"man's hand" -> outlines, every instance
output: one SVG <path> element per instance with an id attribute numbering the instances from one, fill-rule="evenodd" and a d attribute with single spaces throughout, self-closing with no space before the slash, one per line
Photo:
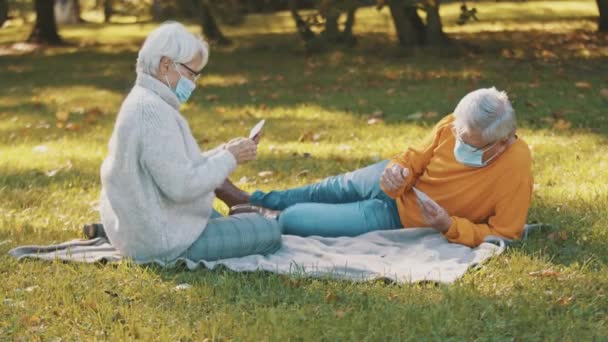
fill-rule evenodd
<path id="1" fill-rule="evenodd" d="M 383 188 L 389 191 L 395 191 L 399 189 L 404 185 L 406 180 L 410 173 L 409 168 L 404 168 L 398 164 L 394 164 L 390 167 L 386 168 L 383 172 L 381 176 L 380 183 Z"/>
<path id="2" fill-rule="evenodd" d="M 434 202 L 424 201 L 418 200 L 418 202 L 423 218 L 428 226 L 434 228 L 443 233 L 447 231 L 451 225 L 451 218 L 445 209 L 438 204 Z"/>

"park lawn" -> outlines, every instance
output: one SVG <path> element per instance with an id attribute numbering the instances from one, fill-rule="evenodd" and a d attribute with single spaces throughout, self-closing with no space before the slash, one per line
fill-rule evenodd
<path id="1" fill-rule="evenodd" d="M 509 92 L 519 116 L 520 136 L 530 144 L 534 158 L 535 190 L 528 220 L 551 225 L 453 285 L 401 285 L 290 278 L 264 273 L 237 274 L 226 270 L 168 270 L 124 264 L 108 266 L 16 261 L 6 255 L 8 250 L 21 244 L 58 242 L 79 237 L 81 224 L 99 220 L 95 207 L 100 188 L 98 172 L 121 100 L 132 86 L 137 47 L 154 24 L 91 24 L 61 29 L 64 37 L 83 46 L 48 49 L 20 56 L 0 56 L 0 340 L 102 340 L 198 340 L 209 339 L 266 340 L 386 340 L 444 339 L 453 340 L 575 340 L 608 339 L 608 97 L 608 37 L 593 34 L 594 1 L 519 2 L 479 3 L 481 22 L 462 27 L 454 24 L 458 4 L 444 5 L 446 29 L 459 43 L 478 47 L 469 52 L 429 49 L 409 53 L 396 48 L 384 15 L 369 9 L 362 10 L 356 29 L 361 41 L 357 47 L 306 57 L 283 14 L 250 17 L 244 27 L 226 29 L 236 42 L 233 48 L 213 48 L 210 63 L 192 100 L 182 109 L 200 143 L 205 149 L 247 132 L 260 118 L 268 119 L 258 161 L 239 168 L 232 178 L 247 190 L 291 188 L 387 158 L 422 139 L 436 121 L 453 109 L 459 99 L 470 90 L 494 85 Z M 27 36 L 27 26 L 0 29 L 0 42 L 9 43 Z M 375 124 L 367 123 L 374 113 L 382 118 Z M 191 284 L 187 290 L 176 290 L 177 284 Z M 271 176 L 259 176 L 261 171 L 273 171 Z"/>

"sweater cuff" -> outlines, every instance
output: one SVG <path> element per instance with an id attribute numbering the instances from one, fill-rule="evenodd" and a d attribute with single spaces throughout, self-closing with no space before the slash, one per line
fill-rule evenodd
<path id="1" fill-rule="evenodd" d="M 213 159 L 217 160 L 224 165 L 226 165 L 228 169 L 228 174 L 232 173 L 236 168 L 237 166 L 237 161 L 233 154 L 229 151 L 224 149 L 219 151 L 214 155 L 213 154 Z"/>
<path id="2" fill-rule="evenodd" d="M 451 218 L 452 222 L 450 226 L 446 231 L 442 233 L 448 240 L 452 240 L 456 239 L 459 235 L 459 233 L 457 229 L 457 220 L 453 217 Z"/>

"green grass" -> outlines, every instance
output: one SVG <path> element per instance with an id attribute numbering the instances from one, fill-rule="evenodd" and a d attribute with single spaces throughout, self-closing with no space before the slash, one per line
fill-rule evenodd
<path id="1" fill-rule="evenodd" d="M 381 158 L 387 158 L 420 140 L 441 115 L 449 113 L 464 94 L 478 87 L 494 85 L 509 92 L 519 117 L 519 135 L 533 147 L 535 191 L 528 220 L 550 224 L 552 228 L 535 234 L 479 271 L 471 272 L 453 286 L 417 285 L 398 286 L 376 282 L 357 284 L 339 281 L 288 278 L 264 273 L 238 274 L 225 270 L 188 272 L 130 265 L 106 266 L 35 262 L 17 262 L 5 254 L 9 249 L 22 244 L 58 242 L 78 237 L 82 223 L 99 220 L 93 208 L 100 190 L 98 171 L 119 105 L 132 84 L 137 47 L 154 24 L 93 24 L 61 29 L 62 36 L 85 46 L 43 50 L 21 56 L 0 56 L 0 336 L 0 340 L 132 340 L 201 340 L 205 339 L 271 340 L 428 340 L 608 340 L 608 160 L 608 100 L 599 93 L 608 86 L 608 37 L 593 34 L 594 2 L 555 1 L 523 3 L 478 3 L 482 22 L 462 28 L 453 24 L 458 4 L 444 6 L 446 30 L 460 42 L 478 46 L 474 54 L 432 50 L 404 51 L 396 48 L 385 14 L 363 9 L 356 28 L 361 44 L 356 48 L 307 57 L 295 39 L 285 14 L 251 17 L 245 27 L 226 29 L 237 45 L 228 49 L 212 49 L 211 61 L 190 104 L 182 110 L 203 147 L 211 147 L 238 135 L 244 135 L 261 117 L 268 120 L 258 160 L 239 169 L 234 176 L 246 190 L 288 188 L 363 166 Z M 0 30 L 0 43 L 10 43 L 27 36 L 28 27 L 16 26 Z M 56 127 L 56 112 L 69 111 L 73 130 Z M 384 122 L 368 126 L 367 118 L 378 109 L 384 112 Z M 297 142 L 307 130 L 322 135 L 317 142 Z M 419 120 L 408 120 L 408 114 L 438 112 Z M 257 173 L 268 170 L 275 172 L 270 179 L 261 179 Z M 528 273 L 546 270 L 554 271 L 538 278 Z M 182 282 L 193 285 L 189 290 L 175 291 Z M 98 107 L 105 115 L 90 114 Z M 303 170 L 311 171 L 305 176 L 295 177 Z"/>

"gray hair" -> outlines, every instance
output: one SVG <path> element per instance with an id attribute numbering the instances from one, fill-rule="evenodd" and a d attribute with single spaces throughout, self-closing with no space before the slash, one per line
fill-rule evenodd
<path id="1" fill-rule="evenodd" d="M 208 43 L 201 38 L 188 31 L 183 25 L 177 22 L 168 22 L 163 24 L 150 33 L 146 39 L 138 54 L 137 65 L 137 71 L 152 75 L 157 75 L 159 68 L 159 64 L 162 57 L 166 57 L 177 63 L 186 63 L 191 62 L 198 54 L 202 55 L 203 67 L 207 64 L 209 56 L 209 48 Z"/>
<path id="2" fill-rule="evenodd" d="M 514 110 L 508 98 L 507 94 L 503 91 L 498 91 L 495 87 L 478 89 L 469 93 L 462 98 L 454 110 L 454 127 L 457 135 L 460 136 L 473 132 L 480 133 L 485 142 L 490 143 L 507 137 L 516 130 L 516 119 Z"/>

